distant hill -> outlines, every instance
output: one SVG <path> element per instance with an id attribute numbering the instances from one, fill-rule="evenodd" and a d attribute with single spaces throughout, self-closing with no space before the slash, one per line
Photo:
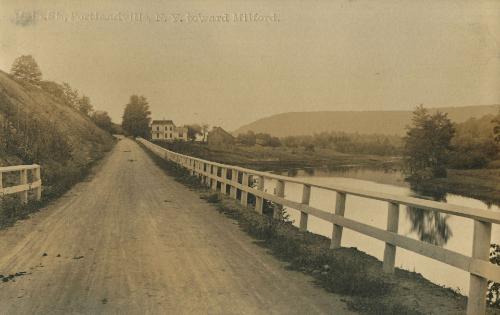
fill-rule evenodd
<path id="1" fill-rule="evenodd" d="M 315 133 L 337 131 L 349 133 L 401 135 L 405 134 L 405 127 L 411 123 L 412 111 L 321 111 L 317 112 L 292 112 L 279 114 L 260 119 L 252 123 L 243 126 L 233 132 L 234 136 L 249 131 L 268 133 L 272 135 L 280 137 L 296 135 L 310 135 Z M 500 105 L 479 105 L 477 106 L 453 107 L 433 108 L 429 110 L 434 111 L 438 110 L 448 113 L 450 118 L 455 122 L 463 122 L 472 117 L 480 118 L 485 115 L 498 113 Z"/>
<path id="2" fill-rule="evenodd" d="M 91 162 L 104 151 L 110 148 L 113 142 L 112 136 L 98 127 L 86 116 L 67 105 L 59 98 L 38 87 L 34 86 L 21 84 L 10 77 L 7 73 L 0 71 L 0 166 L 23 163 L 41 163 L 44 171 L 48 167 L 55 172 L 71 164 L 78 168 Z"/>

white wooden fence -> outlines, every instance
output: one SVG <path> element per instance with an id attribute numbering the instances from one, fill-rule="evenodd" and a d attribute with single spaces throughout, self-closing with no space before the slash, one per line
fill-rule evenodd
<path id="1" fill-rule="evenodd" d="M 500 224 L 500 213 L 491 211 L 460 206 L 409 197 L 391 195 L 383 193 L 343 187 L 334 185 L 320 185 L 304 180 L 257 171 L 250 169 L 213 162 L 181 154 L 167 150 L 146 140 L 138 138 L 139 142 L 161 158 L 174 162 L 190 170 L 192 174 L 200 177 L 204 183 L 216 191 L 220 182 L 221 192 L 225 193 L 228 186 L 230 191 L 229 195 L 233 198 L 237 199 L 237 190 L 241 191 L 241 205 L 248 206 L 248 194 L 252 194 L 256 197 L 255 211 L 262 213 L 264 199 L 284 206 L 299 210 L 301 214 L 299 226 L 301 230 L 307 230 L 308 215 L 311 215 L 332 223 L 333 229 L 330 248 L 337 248 L 341 247 L 342 233 L 344 227 L 385 242 L 383 269 L 386 273 L 394 272 L 396 249 L 400 247 L 466 271 L 470 273 L 470 283 L 467 310 L 468 315 L 485 314 L 485 301 L 488 279 L 500 283 L 500 266 L 489 263 L 489 253 L 491 238 L 492 224 Z M 464 217 L 474 220 L 474 225 L 472 257 L 398 234 L 399 205 L 404 205 Z M 381 229 L 344 217 L 346 198 L 351 195 L 387 202 L 388 209 L 387 230 Z M 312 187 L 336 192 L 336 201 L 334 213 L 309 206 L 310 193 Z M 303 186 L 302 200 L 300 203 L 286 199 L 284 193 L 286 183 L 295 183 Z M 264 191 L 264 181 L 269 179 L 276 180 L 275 194 L 271 194 Z M 253 179 L 257 179 L 257 188 L 249 186 Z M 280 215 L 275 209 L 274 216 Z M 238 173 L 242 174 L 240 182 Z"/>
<path id="2" fill-rule="evenodd" d="M 31 165 L 20 165 L 14 166 L 0 167 L 0 198 L 6 195 L 15 194 L 19 194 L 22 203 L 28 203 L 28 195 L 29 191 L 34 190 L 34 197 L 37 201 L 41 199 L 41 190 L 42 184 L 40 174 L 40 166 L 36 164 Z M 3 173 L 18 173 L 19 177 L 19 184 L 14 186 L 3 187 Z M 28 176 L 28 172 L 31 172 L 30 176 Z"/>

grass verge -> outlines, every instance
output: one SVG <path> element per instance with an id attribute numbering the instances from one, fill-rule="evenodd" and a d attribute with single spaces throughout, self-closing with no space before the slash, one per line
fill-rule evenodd
<path id="1" fill-rule="evenodd" d="M 38 211 L 52 201 L 58 198 L 70 189 L 76 184 L 86 179 L 90 175 L 91 171 L 112 147 L 110 146 L 104 151 L 96 153 L 92 156 L 92 160 L 86 164 L 78 165 L 72 163 L 48 165 L 42 169 L 42 173 L 43 191 L 41 200 L 31 200 L 26 204 L 21 203 L 19 197 L 14 194 L 5 196 L 0 199 L 0 229 L 13 225 L 16 221 L 26 219 L 33 213 Z"/>
<path id="2" fill-rule="evenodd" d="M 396 314 L 400 315 L 435 314 L 465 314 L 466 298 L 455 291 L 432 283 L 417 273 L 399 269 L 392 276 L 382 273 L 382 262 L 354 248 L 329 249 L 330 242 L 328 238 L 308 232 L 302 232 L 286 219 L 276 220 L 268 215 L 262 215 L 242 206 L 236 200 L 231 199 L 220 193 L 211 191 L 201 183 L 198 177 L 190 175 L 188 171 L 175 163 L 163 160 L 140 144 L 157 165 L 177 181 L 198 192 L 205 201 L 214 205 L 219 212 L 238 222 L 241 229 L 256 239 L 259 244 L 269 249 L 272 254 L 279 259 L 288 263 L 288 268 L 313 276 L 316 284 L 330 292 L 343 295 L 350 309 L 365 314 Z M 495 309 L 488 309 L 487 314 L 500 314 Z"/>

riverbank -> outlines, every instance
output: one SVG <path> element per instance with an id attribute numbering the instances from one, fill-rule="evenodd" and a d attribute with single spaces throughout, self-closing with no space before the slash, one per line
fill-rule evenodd
<path id="1" fill-rule="evenodd" d="M 398 171 L 402 169 L 402 157 L 344 154 L 328 149 L 316 149 L 313 153 L 302 148 L 293 148 L 280 147 L 276 148 L 256 146 L 211 147 L 205 144 L 188 142 L 186 143 L 156 143 L 173 151 L 220 163 L 240 166 L 258 170 L 279 172 L 294 169 L 317 168 L 370 168 L 391 171 Z M 416 190 L 424 192 L 424 194 L 438 197 L 450 193 L 464 196 L 481 200 L 486 203 L 500 205 L 500 168 L 490 168 L 486 169 L 460 170 L 448 170 L 448 178 L 440 178 L 418 183 L 406 183 L 402 181 L 392 179 L 369 179 L 380 183 L 409 186 Z"/>
<path id="2" fill-rule="evenodd" d="M 500 205 L 500 168 L 496 168 L 492 169 L 453 170 L 449 170 L 447 178 L 438 178 L 427 181 L 424 183 L 413 183 L 414 188 L 425 191 L 430 191 L 436 193 L 451 193 L 477 199 L 481 200 L 488 204 L 495 204 Z"/>
<path id="3" fill-rule="evenodd" d="M 401 157 L 367 155 L 344 154 L 330 149 L 317 149 L 310 151 L 301 148 L 250 146 L 237 145 L 222 147 L 213 147 L 206 144 L 193 142 L 177 142 L 173 143 L 165 142 L 154 142 L 157 144 L 173 151 L 208 160 L 225 164 L 236 165 L 263 171 L 276 171 L 297 168 L 324 167 L 348 167 L 352 166 L 386 168 L 400 168 L 401 162 Z"/>
<path id="4" fill-rule="evenodd" d="M 201 185 L 196 177 L 190 175 L 186 170 L 171 162 L 164 161 L 146 150 L 157 164 L 180 182 L 200 193 L 200 197 L 213 204 L 217 210 L 236 220 L 242 229 L 253 237 L 279 259 L 288 262 L 291 269 L 310 275 L 318 285 L 329 291 L 343 295 L 350 308 L 364 314 L 457 314 L 464 313 L 466 302 L 465 297 L 453 291 L 434 284 L 424 278 L 420 274 L 398 269 L 394 275 L 387 275 L 382 272 L 382 265 L 380 261 L 354 248 L 344 248 L 337 250 L 329 250 L 329 238 L 309 233 L 303 233 L 287 221 L 277 221 L 265 215 L 260 215 L 240 205 L 236 201 L 218 193 L 211 192 Z M 489 309 L 487 314 L 500 314 L 496 310 Z"/>

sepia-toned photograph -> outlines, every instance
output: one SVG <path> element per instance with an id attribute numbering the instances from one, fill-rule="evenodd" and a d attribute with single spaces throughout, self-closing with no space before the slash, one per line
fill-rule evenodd
<path id="1" fill-rule="evenodd" d="M 288 0 L 0 0 L 0 315 L 35 314 L 232 314 L 500 315 L 500 0 Z"/>

